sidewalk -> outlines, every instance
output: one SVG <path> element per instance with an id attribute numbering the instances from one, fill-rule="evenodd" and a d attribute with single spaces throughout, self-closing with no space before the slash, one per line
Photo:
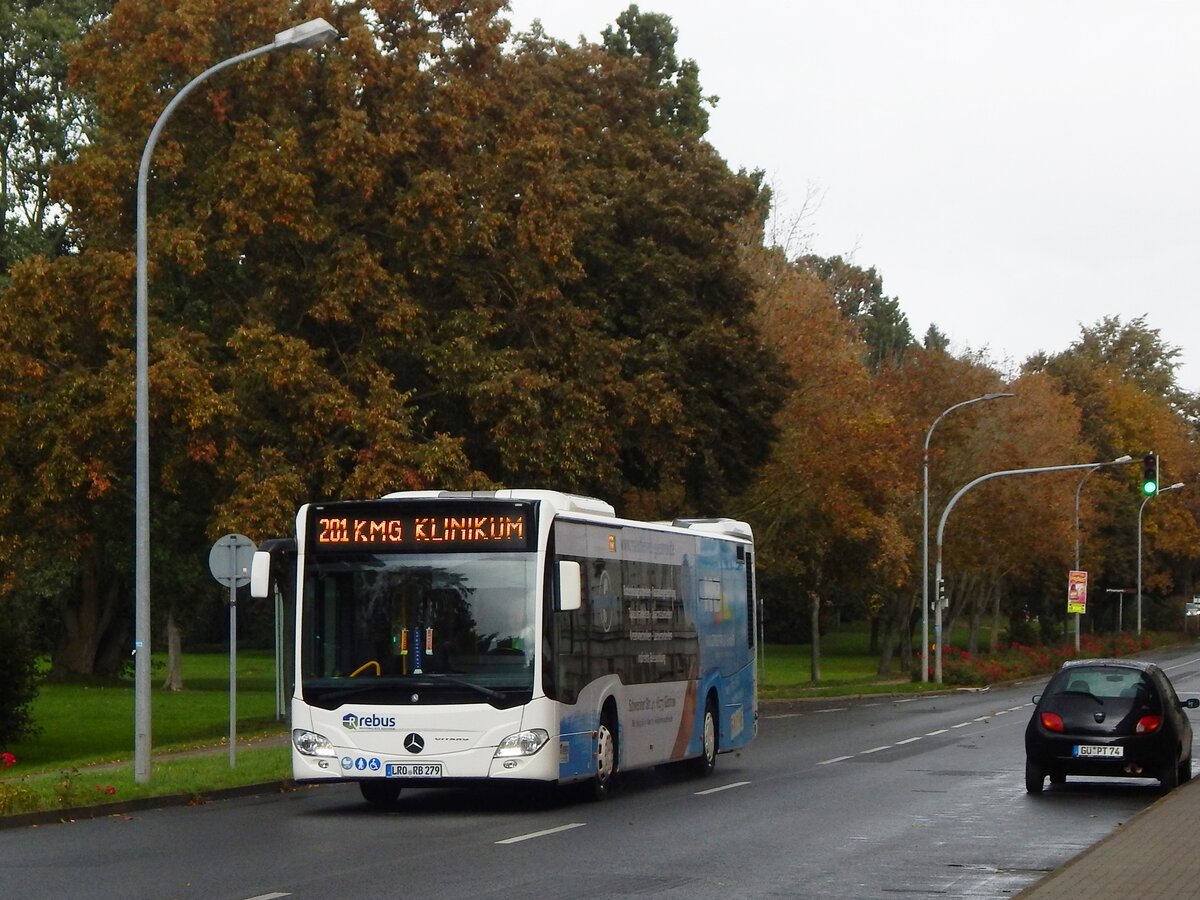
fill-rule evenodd
<path id="1" fill-rule="evenodd" d="M 1179 787 L 1139 813 L 1113 833 L 1017 896 L 1026 900 L 1072 900 L 1083 897 L 1093 900 L 1125 900 L 1138 897 L 1150 897 L 1177 900 L 1200 897 L 1200 855 L 1193 846 L 1196 825 L 1200 815 L 1200 778 Z"/>

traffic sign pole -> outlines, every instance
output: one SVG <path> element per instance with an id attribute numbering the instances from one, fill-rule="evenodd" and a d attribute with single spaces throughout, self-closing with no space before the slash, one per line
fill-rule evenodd
<path id="1" fill-rule="evenodd" d="M 210 550 L 209 562 L 210 572 L 217 581 L 229 587 L 230 640 L 229 675 L 230 690 L 229 759 L 231 769 L 236 765 L 236 671 L 237 619 L 236 592 L 238 587 L 249 583 L 249 576 L 256 545 L 246 536 L 239 534 L 229 534 L 219 539 Z"/>

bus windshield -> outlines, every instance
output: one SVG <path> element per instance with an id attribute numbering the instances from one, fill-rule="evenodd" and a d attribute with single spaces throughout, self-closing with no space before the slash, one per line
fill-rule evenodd
<path id="1" fill-rule="evenodd" d="M 310 557 L 305 568 L 300 642 L 303 698 L 309 703 L 330 710 L 347 703 L 487 703 L 504 708 L 529 701 L 534 683 L 536 553 L 500 553 L 375 554 L 353 553 Z"/>

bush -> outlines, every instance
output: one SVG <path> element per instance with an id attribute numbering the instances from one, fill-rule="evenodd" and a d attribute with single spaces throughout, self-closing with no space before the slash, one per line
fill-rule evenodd
<path id="1" fill-rule="evenodd" d="M 1139 636 L 1123 633 L 1115 635 L 1081 635 L 1079 653 L 1075 652 L 1073 639 L 1069 644 L 1056 647 L 1032 647 L 1015 642 L 991 654 L 970 654 L 963 650 L 949 646 L 943 648 L 943 682 L 950 685 L 981 686 L 1054 672 L 1067 660 L 1075 658 L 1106 658 L 1127 656 L 1151 648 L 1156 643 L 1149 633 Z"/>
<path id="2" fill-rule="evenodd" d="M 10 615 L 0 614 L 0 748 L 24 737 L 31 736 L 35 730 L 30 706 L 37 695 L 37 679 L 36 658 L 21 623 Z"/>
<path id="3" fill-rule="evenodd" d="M 34 793 L 23 780 L 0 780 L 0 815 L 7 815 L 32 811 L 37 808 L 37 799 Z M 7 774 L 6 770 L 12 767 L 16 762 L 15 756 L 8 752 L 2 752 L 0 756 L 0 778 Z"/>

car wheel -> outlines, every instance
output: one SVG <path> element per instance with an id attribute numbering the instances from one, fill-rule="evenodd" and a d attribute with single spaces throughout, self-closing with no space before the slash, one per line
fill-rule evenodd
<path id="1" fill-rule="evenodd" d="M 715 769 L 719 740 L 719 730 L 715 701 L 710 697 L 706 704 L 704 715 L 702 731 L 702 755 L 690 760 L 692 771 L 699 776 L 707 776 L 712 774 Z"/>
<path id="2" fill-rule="evenodd" d="M 1041 767 L 1027 757 L 1026 763 L 1025 776 L 1026 789 L 1028 793 L 1034 794 L 1038 794 L 1042 793 L 1044 787 L 1045 773 Z"/>
<path id="3" fill-rule="evenodd" d="M 382 808 L 391 808 L 396 802 L 401 790 L 398 784 L 384 780 L 359 781 L 360 792 L 365 800 L 375 806 Z"/>
<path id="4" fill-rule="evenodd" d="M 1190 756 L 1179 763 L 1178 783 L 1183 784 L 1191 780 L 1192 774 L 1192 761 Z"/>
<path id="5" fill-rule="evenodd" d="M 1164 765 L 1161 771 L 1160 778 L 1161 789 L 1165 793 L 1169 792 L 1178 786 L 1180 779 L 1180 766 L 1173 760 Z"/>
<path id="6" fill-rule="evenodd" d="M 616 717 L 611 709 L 606 709 L 602 715 L 596 738 L 596 773 L 592 783 L 592 798 L 596 800 L 605 800 L 611 795 L 617 769 L 618 749 L 618 737 Z"/>

